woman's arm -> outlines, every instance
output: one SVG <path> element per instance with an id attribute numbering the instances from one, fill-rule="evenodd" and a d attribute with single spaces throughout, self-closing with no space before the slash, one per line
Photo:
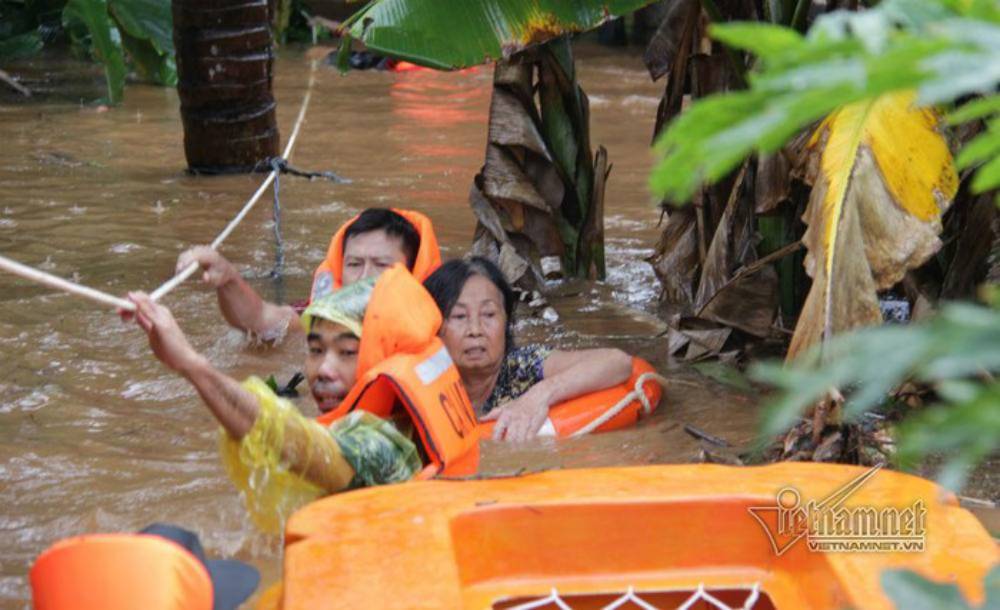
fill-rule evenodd
<path id="1" fill-rule="evenodd" d="M 274 304 L 264 301 L 242 277 L 228 260 L 215 250 L 206 246 L 198 246 L 184 252 L 178 257 L 177 268 L 178 273 L 192 263 L 198 263 L 204 271 L 202 279 L 216 289 L 219 306 L 223 316 L 230 325 L 245 332 L 250 332 L 266 340 L 273 340 L 288 332 L 294 332 L 299 328 L 297 314 L 291 306 Z"/>
<path id="2" fill-rule="evenodd" d="M 554 351 L 544 360 L 543 367 L 544 378 L 538 385 L 547 385 L 550 393 L 550 406 L 582 395 L 601 390 L 623 383 L 630 377 L 632 369 L 632 357 L 619 349 L 611 348 L 600 348 L 574 351 Z"/>
<path id="3" fill-rule="evenodd" d="M 193 385 L 212 414 L 234 440 L 243 439 L 255 425 L 260 411 L 257 398 L 237 381 L 219 371 L 203 356 L 193 349 L 168 308 L 152 301 L 145 293 L 130 293 L 129 297 L 136 305 L 136 321 L 147 333 L 151 348 L 158 359 L 171 369 L 183 376 Z M 331 493 L 341 491 L 348 486 L 354 475 L 353 469 L 343 457 L 337 444 L 317 423 L 294 417 L 284 417 L 283 428 L 282 458 L 290 470 Z"/>
<path id="4" fill-rule="evenodd" d="M 494 429 L 494 439 L 521 441 L 534 437 L 545 422 L 550 407 L 561 402 L 623 383 L 631 374 L 633 358 L 621 350 L 609 348 L 573 351 L 554 351 L 543 361 L 543 378 L 520 397 L 494 410 L 486 416 L 485 420 L 496 419 L 497 423 Z"/>

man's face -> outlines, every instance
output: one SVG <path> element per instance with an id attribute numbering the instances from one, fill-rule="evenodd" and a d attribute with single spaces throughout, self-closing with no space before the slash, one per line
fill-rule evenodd
<path id="1" fill-rule="evenodd" d="M 342 273 L 342 285 L 348 285 L 362 279 L 376 276 L 396 263 L 401 263 L 405 265 L 407 261 L 402 238 L 397 236 L 391 236 L 381 229 L 350 236 L 345 243 Z"/>
<path id="2" fill-rule="evenodd" d="M 308 349 L 305 366 L 307 380 L 313 397 L 320 411 L 325 413 L 337 407 L 355 383 L 359 340 L 346 326 L 316 318 L 307 337 Z"/>

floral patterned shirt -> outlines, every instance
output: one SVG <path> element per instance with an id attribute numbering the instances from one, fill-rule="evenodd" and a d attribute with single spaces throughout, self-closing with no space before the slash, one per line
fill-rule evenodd
<path id="1" fill-rule="evenodd" d="M 500 406 L 523 395 L 527 390 L 544 378 L 543 364 L 545 359 L 549 356 L 552 350 L 541 345 L 533 344 L 512 349 L 506 356 L 501 368 L 496 385 L 483 407 L 483 414 L 489 413 L 493 408 Z"/>

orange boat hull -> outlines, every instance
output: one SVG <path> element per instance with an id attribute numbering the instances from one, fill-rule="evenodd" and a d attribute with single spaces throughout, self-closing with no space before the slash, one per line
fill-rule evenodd
<path id="1" fill-rule="evenodd" d="M 881 470 L 850 496 L 845 506 L 899 506 L 920 500 L 927 509 L 924 552 L 857 553 L 812 551 L 803 539 L 777 553 L 763 527 L 750 513 L 751 508 L 775 510 L 777 491 L 792 484 L 804 500 L 821 500 L 864 472 L 864 468 L 818 464 L 784 463 L 762 467 L 732 467 L 713 465 L 675 465 L 548 472 L 520 477 L 458 481 L 424 481 L 358 491 L 322 499 L 298 511 L 287 524 L 283 590 L 272 592 L 264 606 L 292 610 L 320 608 L 504 608 L 545 597 L 555 590 L 575 608 L 602 607 L 631 589 L 652 605 L 678 604 L 703 585 L 721 600 L 738 607 L 755 584 L 763 597 L 754 608 L 892 608 L 880 585 L 880 571 L 889 568 L 910 568 L 936 581 L 954 582 L 974 604 L 983 599 L 983 576 L 999 560 L 997 546 L 975 517 L 929 480 Z"/>

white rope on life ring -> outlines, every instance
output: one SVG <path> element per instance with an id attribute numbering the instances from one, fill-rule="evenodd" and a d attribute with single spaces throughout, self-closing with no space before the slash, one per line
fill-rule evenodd
<path id="1" fill-rule="evenodd" d="M 652 413 L 653 408 L 643 390 L 645 382 L 652 380 L 665 389 L 667 384 L 667 379 L 655 372 L 647 372 L 640 374 L 635 383 L 634 388 L 601 415 L 570 435 L 571 438 L 589 434 L 617 415 L 623 410 L 634 400 L 638 400 L 642 407 L 643 415 L 647 416 Z"/>

